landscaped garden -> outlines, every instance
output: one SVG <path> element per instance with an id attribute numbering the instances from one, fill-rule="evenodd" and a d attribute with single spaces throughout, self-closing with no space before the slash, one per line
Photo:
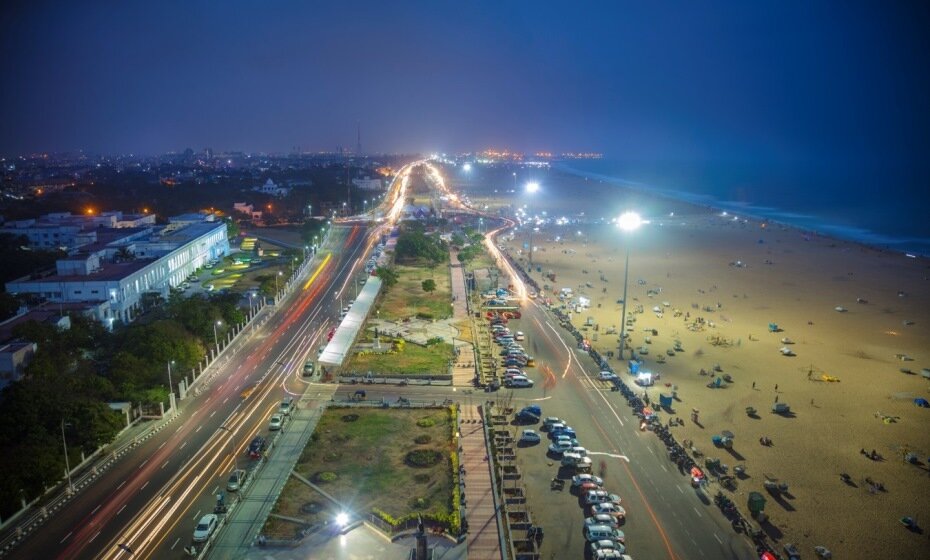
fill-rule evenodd
<path id="1" fill-rule="evenodd" d="M 455 535 L 459 532 L 458 458 L 456 452 L 454 410 L 449 408 L 404 408 L 382 409 L 330 407 L 323 414 L 310 441 L 295 467 L 295 472 L 332 496 L 353 515 L 361 519 L 372 513 L 392 525 L 399 525 L 421 513 L 424 519 L 441 525 Z M 303 521 L 307 525 L 328 522 L 341 509 L 298 478 L 291 476 L 262 532 L 270 538 L 292 539 L 303 526 L 285 518 Z"/>

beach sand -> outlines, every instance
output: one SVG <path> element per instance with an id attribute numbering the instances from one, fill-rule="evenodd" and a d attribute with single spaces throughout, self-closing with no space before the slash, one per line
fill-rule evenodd
<path id="1" fill-rule="evenodd" d="M 619 335 L 605 333 L 612 325 L 619 333 L 625 245 L 631 249 L 628 311 L 644 307 L 629 333 L 636 349 L 650 336 L 644 368 L 662 376 L 647 392 L 654 402 L 674 384 L 680 399 L 673 407 L 686 424 L 672 429 L 679 442 L 688 438 L 704 453 L 730 466 L 745 465 L 748 475 L 731 495 L 745 514 L 747 493 L 758 490 L 767 498 L 765 530 L 779 543 L 795 542 L 804 556 L 813 556 L 813 546 L 825 545 L 839 558 L 919 558 L 930 549 L 929 535 L 909 532 L 898 521 L 904 515 L 930 525 L 930 433 L 927 429 L 930 410 L 914 406 L 914 397 L 930 398 L 930 381 L 919 374 L 930 365 L 930 271 L 927 261 L 755 220 L 720 216 L 719 212 L 552 172 L 545 177 L 545 195 L 531 200 L 530 212 L 546 212 L 548 217 L 612 218 L 627 209 L 639 209 L 650 222 L 632 234 L 624 234 L 611 224 L 544 225 L 535 235 L 532 278 L 552 292 L 567 287 L 592 299 L 592 307 L 572 316 L 579 329 L 590 316 L 600 329 L 587 331 L 598 351 L 617 350 Z M 718 390 L 705 387 L 711 377 L 698 374 L 717 365 L 734 380 Z M 508 202 L 495 193 L 475 188 L 462 190 L 491 209 Z M 790 485 L 788 495 L 775 498 L 763 489 L 764 473 Z M 732 451 L 712 446 L 711 437 L 726 429 L 736 434 Z M 524 265 L 527 255 L 518 249 L 530 240 L 522 232 L 507 246 Z M 782 337 L 790 337 L 796 357 L 781 356 Z M 771 413 L 775 401 L 790 404 L 790 416 Z M 708 323 L 702 331 L 690 331 L 687 325 L 699 316 Z M 922 464 L 905 464 L 903 454 L 915 451 Z M 870 492 L 868 478 L 884 484 L 885 492 Z M 885 459 L 875 462 L 859 452 L 874 450 Z M 692 409 L 699 409 L 700 427 L 690 420 Z M 759 443 L 760 436 L 768 436 L 775 444 L 766 448 Z M 515 205 L 529 204 L 526 194 L 514 197 Z M 744 409 L 756 407 L 759 418 L 749 418 Z M 665 354 L 679 340 L 684 351 Z M 851 475 L 854 486 L 840 481 L 843 472 Z M 777 323 L 782 332 L 769 333 L 768 323 Z M 614 358 L 613 368 L 626 372 L 625 365 Z M 837 377 L 839 382 L 821 381 L 823 375 Z M 488 180 L 506 185 L 506 176 Z M 660 318 L 652 310 L 656 305 L 664 311 Z M 543 278 L 551 270 L 558 281 Z M 643 331 L 656 328 L 658 337 Z M 660 354 L 667 363 L 655 363 Z"/>

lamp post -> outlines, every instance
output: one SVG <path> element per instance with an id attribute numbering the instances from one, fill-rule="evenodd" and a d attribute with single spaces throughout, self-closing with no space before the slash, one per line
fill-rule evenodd
<path id="1" fill-rule="evenodd" d="M 278 285 L 278 277 L 282 276 L 282 272 L 279 270 L 275 276 L 275 287 L 276 285 L 275 293 L 275 297 L 277 298 L 279 290 Z"/>
<path id="2" fill-rule="evenodd" d="M 227 432 L 230 436 L 229 441 L 229 450 L 231 455 L 234 460 L 234 468 L 238 471 L 238 458 L 235 454 L 234 445 L 233 447 L 235 433 L 229 428 L 225 426 L 220 426 L 217 430 L 222 430 Z"/>
<path id="3" fill-rule="evenodd" d="M 169 393 L 173 395 L 173 387 L 171 367 L 175 362 L 174 360 L 169 360 L 167 363 L 167 371 L 169 383 Z"/>
<path id="4" fill-rule="evenodd" d="M 626 246 L 622 307 L 621 326 L 619 348 L 619 359 L 623 359 L 625 344 L 626 311 L 628 282 L 629 262 L 630 248 L 628 240 Z M 617 223 L 618 227 L 623 231 L 629 233 L 634 231 L 640 227 L 643 222 L 639 214 L 632 212 L 626 212 L 618 218 Z"/>
<path id="5" fill-rule="evenodd" d="M 216 349 L 217 347 L 217 351 L 219 354 L 219 346 L 218 341 L 217 326 L 221 326 L 222 325 L 222 321 L 216 321 L 213 325 L 214 334 Z"/>
<path id="6" fill-rule="evenodd" d="M 533 242 L 534 232 L 539 229 L 531 226 L 530 231 L 529 262 L 529 272 L 533 271 L 532 270 L 533 260 Z M 540 186 L 538 182 L 533 181 L 526 184 L 526 192 L 529 194 L 534 194 L 538 192 L 540 188 Z M 536 221 L 534 216 L 533 222 Z"/>
<path id="7" fill-rule="evenodd" d="M 74 490 L 71 477 L 70 470 L 70 464 L 67 449 L 65 434 L 64 430 L 65 424 L 64 417 L 61 420 L 61 431 L 66 467 L 66 475 L 68 484 L 68 488 L 69 494 L 73 494 Z"/>

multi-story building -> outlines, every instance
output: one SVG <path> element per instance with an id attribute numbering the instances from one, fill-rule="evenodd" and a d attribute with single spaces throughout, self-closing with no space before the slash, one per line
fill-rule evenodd
<path id="1" fill-rule="evenodd" d="M 41 250 L 58 250 L 69 251 L 97 242 L 97 233 L 99 228 L 134 228 L 155 225 L 155 214 L 124 214 L 120 212 L 108 212 L 92 215 L 73 215 L 69 212 L 45 214 L 37 219 L 18 220 L 5 223 L 0 229 L 0 233 L 26 237 L 31 248 Z"/>
<path id="2" fill-rule="evenodd" d="M 6 291 L 12 294 L 32 294 L 48 301 L 85 304 L 85 311 L 110 327 L 114 321 L 130 322 L 140 310 L 143 294 L 150 293 L 167 298 L 171 288 L 179 286 L 193 272 L 212 259 L 229 254 L 226 223 L 201 221 L 196 223 L 171 224 L 159 227 L 129 228 L 101 228 L 96 230 L 97 238 L 95 242 L 81 247 L 56 262 L 56 270 L 43 274 L 35 274 L 6 283 Z"/>

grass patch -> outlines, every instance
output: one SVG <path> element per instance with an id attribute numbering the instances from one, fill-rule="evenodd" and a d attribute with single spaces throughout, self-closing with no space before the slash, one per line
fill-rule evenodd
<path id="1" fill-rule="evenodd" d="M 426 318 L 442 319 L 452 316 L 451 294 L 451 279 L 447 265 L 440 265 L 434 268 L 406 266 L 399 265 L 395 267 L 398 274 L 398 283 L 388 289 L 381 298 L 378 306 L 380 319 L 395 320 L 418 316 Z M 432 292 L 425 292 L 422 288 L 422 282 L 427 279 L 433 279 L 437 288 Z"/>
<path id="2" fill-rule="evenodd" d="M 339 477 L 326 483 L 326 491 L 357 512 L 363 514 L 377 508 L 396 518 L 417 512 L 447 515 L 451 512 L 454 480 L 450 456 L 452 445 L 453 423 L 449 409 L 358 409 L 359 420 L 348 423 L 343 421 L 344 409 L 332 408 L 322 415 L 311 442 L 305 449 L 295 468 L 299 474 L 311 480 L 326 472 L 337 472 Z M 432 441 L 426 445 L 416 445 L 411 437 L 412 433 L 429 435 Z M 430 419 L 433 425 L 427 428 L 418 427 L 418 421 Z M 334 449 L 338 449 L 339 460 L 332 459 Z M 408 459 L 417 465 L 408 464 Z"/>
<path id="3" fill-rule="evenodd" d="M 373 375 L 384 375 L 399 374 L 415 376 L 442 375 L 448 374 L 448 365 L 453 356 L 453 348 L 451 344 L 442 342 L 426 347 L 411 343 L 406 343 L 401 347 L 392 344 L 393 340 L 382 337 L 381 344 L 395 348 L 388 352 L 365 352 L 353 354 L 344 366 L 343 371 L 358 374 L 366 374 L 371 371 Z"/>

